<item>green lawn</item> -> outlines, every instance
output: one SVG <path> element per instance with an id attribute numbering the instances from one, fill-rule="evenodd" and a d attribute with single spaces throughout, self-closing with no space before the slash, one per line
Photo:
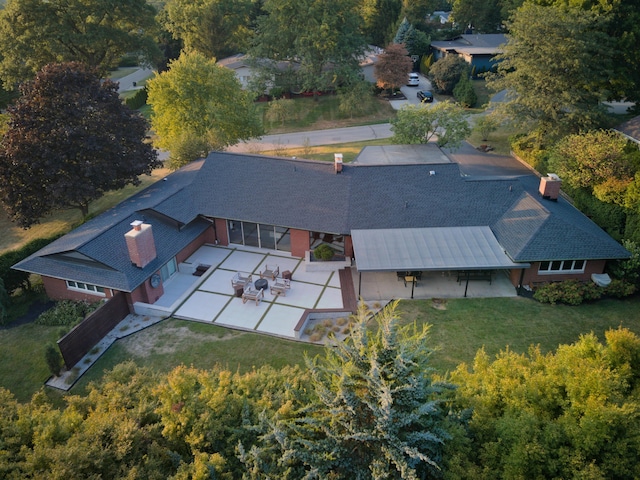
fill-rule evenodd
<path id="1" fill-rule="evenodd" d="M 316 101 L 312 97 L 304 98 L 298 98 L 294 99 L 295 113 L 291 118 L 283 122 L 269 122 L 266 118 L 266 112 L 269 106 L 268 102 L 258 103 L 258 107 L 262 114 L 267 134 L 281 134 L 309 130 L 316 130 L 382 123 L 387 123 L 395 115 L 395 111 L 391 106 L 388 101 L 374 97 L 364 98 L 365 110 L 361 116 L 350 117 L 343 114 L 339 111 L 339 97 L 335 95 L 320 96 Z"/>
<path id="2" fill-rule="evenodd" d="M 602 300 L 597 303 L 575 307 L 544 305 L 529 299 L 519 297 L 506 299 L 455 299 L 446 301 L 446 310 L 435 309 L 431 300 L 401 301 L 399 311 L 404 321 L 431 324 L 432 347 L 438 349 L 433 358 L 433 365 L 441 374 L 451 370 L 462 362 L 472 362 L 477 350 L 483 347 L 490 356 L 506 348 L 523 353 L 532 345 L 539 345 L 544 352 L 555 350 L 558 344 L 574 343 L 581 334 L 593 332 L 602 340 L 607 329 L 625 326 L 640 336 L 640 298 L 625 300 Z M 168 320 L 117 342 L 95 364 L 72 389 L 72 393 L 82 393 L 88 382 L 100 379 L 104 371 L 123 361 L 128 360 L 166 372 L 179 365 L 192 365 L 198 368 L 207 369 L 219 364 L 233 370 L 245 371 L 267 364 L 277 368 L 291 364 L 302 364 L 305 351 L 313 356 L 323 351 L 319 347 L 252 333 L 233 331 L 206 324 L 176 320 Z M 10 389 L 20 401 L 27 401 L 49 376 L 44 359 L 44 350 L 46 343 L 57 339 L 59 327 L 46 327 L 29 324 L 0 331 L 0 386 Z"/>

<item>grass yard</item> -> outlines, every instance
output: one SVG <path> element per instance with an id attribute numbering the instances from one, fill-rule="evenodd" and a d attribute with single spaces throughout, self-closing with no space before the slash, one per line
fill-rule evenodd
<path id="1" fill-rule="evenodd" d="M 82 221 L 80 211 L 76 209 L 69 209 L 56 211 L 51 215 L 42 219 L 40 224 L 35 225 L 29 229 L 25 230 L 12 223 L 4 212 L 0 217 L 0 230 L 3 234 L 0 238 L 0 253 L 18 248 L 33 239 L 50 237 L 60 233 L 64 233 L 79 225 Z M 94 216 L 121 202 L 136 192 L 165 177 L 171 171 L 163 168 L 154 170 L 150 176 L 141 176 L 141 185 L 137 187 L 130 185 L 120 190 L 109 192 L 99 199 L 91 203 L 89 211 L 90 216 Z"/>
<path id="2" fill-rule="evenodd" d="M 401 316 L 407 323 L 414 320 L 431 324 L 431 338 L 438 351 L 433 358 L 433 364 L 440 372 L 451 371 L 461 362 L 472 363 L 476 352 L 483 347 L 491 357 L 508 347 L 512 351 L 525 353 L 531 345 L 540 345 L 543 352 L 554 351 L 559 344 L 568 344 L 578 341 L 579 335 L 594 332 L 602 342 L 606 330 L 623 326 L 640 336 L 640 298 L 625 300 L 602 300 L 592 304 L 577 306 L 554 305 L 542 304 L 530 299 L 517 297 L 506 299 L 458 299 L 446 301 L 446 310 L 435 309 L 431 300 L 403 301 L 400 305 Z"/>
<path id="3" fill-rule="evenodd" d="M 492 357 L 506 348 L 525 354 L 530 345 L 539 345 L 544 353 L 555 350 L 558 345 L 573 343 L 583 334 L 593 332 L 602 340 L 607 329 L 623 326 L 640 335 L 640 298 L 625 300 L 606 300 L 576 307 L 541 304 L 529 299 L 519 297 L 506 299 L 451 299 L 446 302 L 446 310 L 435 309 L 432 300 L 401 301 L 399 309 L 403 322 L 430 323 L 432 346 L 437 349 L 433 357 L 433 365 L 440 374 L 450 371 L 462 362 L 471 363 L 478 349 L 483 348 Z M 128 359 L 165 373 L 182 364 L 207 369 L 219 364 L 233 371 L 245 371 L 267 364 L 276 368 L 293 364 L 302 364 L 305 351 L 311 356 L 322 354 L 323 348 L 263 335 L 234 331 L 212 325 L 171 319 L 116 342 L 79 381 L 71 392 L 81 394 L 88 382 L 99 380 L 105 371 Z M 10 389 L 20 401 L 28 401 L 33 393 L 40 389 L 49 375 L 44 359 L 45 346 L 58 338 L 59 327 L 47 327 L 28 324 L 0 331 L 0 386 Z"/>
<path id="4" fill-rule="evenodd" d="M 262 113 L 266 134 L 281 134 L 309 130 L 317 130 L 383 123 L 387 123 L 395 115 L 395 111 L 390 105 L 388 101 L 374 97 L 364 98 L 365 107 L 362 115 L 352 117 L 346 116 L 339 111 L 339 97 L 335 95 L 320 96 L 317 101 L 310 97 L 306 98 L 295 98 L 294 103 L 294 113 L 291 118 L 281 122 L 270 122 L 266 117 L 266 113 L 269 106 L 269 102 L 259 103 L 258 107 Z"/>
<path id="5" fill-rule="evenodd" d="M 220 365 L 232 371 L 245 372 L 264 365 L 280 368 L 286 365 L 303 364 L 305 351 L 312 356 L 323 352 L 323 347 L 281 339 L 260 334 L 236 331 L 202 323 L 174 319 L 170 319 L 116 342 L 79 381 L 73 388 L 73 393 L 80 393 L 89 382 L 99 380 L 105 371 L 126 360 L 131 360 L 141 366 L 151 366 L 159 372 L 168 372 L 180 365 L 192 366 L 202 369 L 209 369 L 216 365 Z"/>
<path id="6" fill-rule="evenodd" d="M 391 139 L 387 138 L 366 141 L 335 144 L 324 146 L 311 146 L 304 148 L 281 149 L 277 151 L 271 150 L 255 152 L 263 155 L 290 156 L 294 156 L 298 158 L 334 162 L 334 153 L 339 152 L 343 154 L 343 159 L 344 163 L 352 162 L 365 146 L 389 145 Z"/>

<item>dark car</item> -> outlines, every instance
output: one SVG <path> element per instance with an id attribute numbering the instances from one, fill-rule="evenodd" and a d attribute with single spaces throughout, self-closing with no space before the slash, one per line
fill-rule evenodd
<path id="1" fill-rule="evenodd" d="M 434 97 L 431 91 L 418 91 L 417 93 L 417 97 L 422 103 L 429 102 L 433 102 Z"/>

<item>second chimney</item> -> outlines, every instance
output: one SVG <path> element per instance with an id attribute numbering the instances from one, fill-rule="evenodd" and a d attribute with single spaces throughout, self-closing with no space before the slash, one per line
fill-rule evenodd
<path id="1" fill-rule="evenodd" d="M 125 234 L 125 238 L 131 262 L 139 268 L 143 268 L 156 258 L 156 251 L 152 229 L 151 225 L 145 224 L 141 221 L 136 220 L 130 224 L 134 228 Z"/>
<path id="2" fill-rule="evenodd" d="M 560 193 L 561 181 L 557 174 L 550 173 L 545 177 L 541 177 L 540 181 L 539 192 L 542 197 L 549 200 L 557 201 Z"/>

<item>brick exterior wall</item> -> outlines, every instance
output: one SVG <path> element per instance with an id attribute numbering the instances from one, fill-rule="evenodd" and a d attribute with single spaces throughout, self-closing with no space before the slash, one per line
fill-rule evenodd
<path id="1" fill-rule="evenodd" d="M 305 256 L 305 252 L 310 249 L 310 240 L 309 231 L 307 230 L 290 229 L 291 253 L 292 256 L 304 258 Z"/>
<path id="2" fill-rule="evenodd" d="M 110 289 L 105 289 L 105 296 L 91 294 L 91 293 L 67 288 L 66 280 L 43 276 L 42 279 L 47 296 L 53 300 L 62 300 L 66 299 L 73 300 L 95 302 L 107 298 L 111 298 L 113 293 Z"/>
<path id="3" fill-rule="evenodd" d="M 345 257 L 349 258 L 353 258 L 354 257 L 352 236 L 348 235 L 344 235 L 344 251 Z"/>
<path id="4" fill-rule="evenodd" d="M 522 284 L 532 286 L 535 284 L 568 280 L 590 281 L 593 273 L 599 274 L 603 273 L 606 265 L 606 260 L 592 260 L 586 262 L 584 272 L 580 274 L 538 274 L 540 262 L 534 262 L 529 269 L 525 269 L 525 272 Z M 513 270 L 510 273 L 510 278 L 513 285 L 517 287 L 520 280 L 521 270 Z"/>
<path id="5" fill-rule="evenodd" d="M 229 243 L 226 219 L 215 218 L 215 231 L 219 244 L 227 246 Z"/>

